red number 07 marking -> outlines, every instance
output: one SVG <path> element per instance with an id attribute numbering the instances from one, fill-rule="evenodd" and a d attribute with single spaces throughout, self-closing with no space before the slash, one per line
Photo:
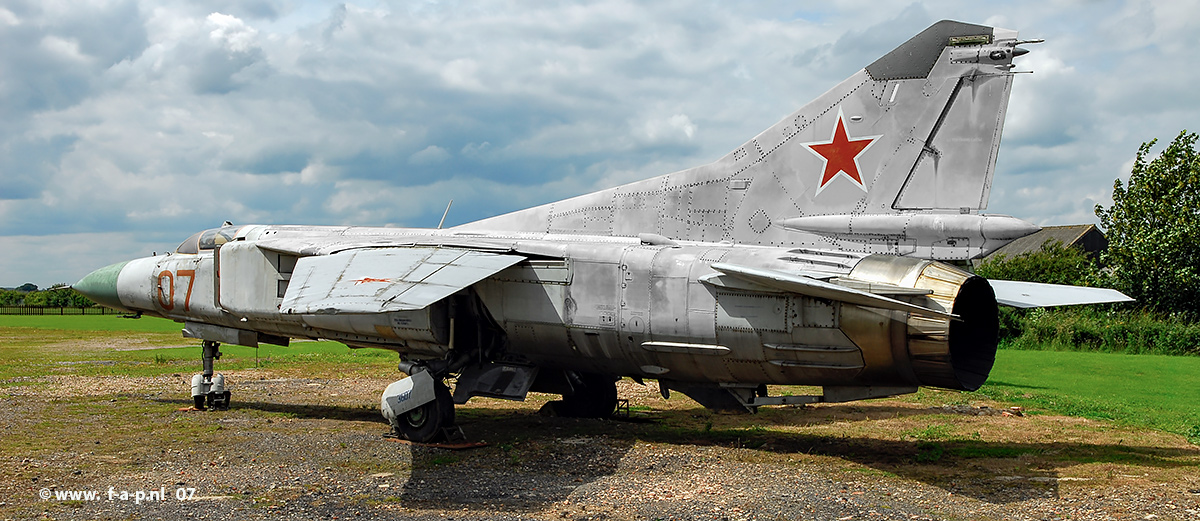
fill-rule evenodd
<path id="1" fill-rule="evenodd" d="M 188 277 L 188 283 L 185 295 L 184 306 L 184 311 L 190 311 L 190 298 L 192 294 L 195 278 L 195 269 L 189 269 L 185 270 L 176 270 L 176 277 Z"/>
<path id="2" fill-rule="evenodd" d="M 181 269 L 172 274 L 170 270 L 165 270 L 159 273 L 157 278 L 158 294 L 157 293 L 158 302 L 163 309 L 167 311 L 173 310 L 175 306 L 175 277 L 188 277 L 188 283 L 185 295 L 183 311 L 190 311 L 190 298 L 193 290 L 195 278 L 195 269 L 189 269 L 183 270 Z M 164 290 L 164 278 L 166 287 Z"/>

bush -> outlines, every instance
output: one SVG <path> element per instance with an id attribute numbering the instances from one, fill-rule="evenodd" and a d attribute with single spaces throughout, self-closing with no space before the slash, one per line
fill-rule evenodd
<path id="1" fill-rule="evenodd" d="M 1047 239 L 1038 250 L 1023 253 L 1010 257 L 1003 255 L 997 255 L 986 260 L 976 268 L 975 273 L 989 279 L 1023 281 L 1056 284 L 1087 286 L 1095 286 L 1097 267 L 1091 258 L 1081 248 L 1064 246 L 1062 242 L 1054 239 Z"/>
<path id="2" fill-rule="evenodd" d="M 1101 306 L 1049 310 L 1039 309 L 1018 315 L 1014 312 L 1010 324 L 1005 323 L 1002 310 L 1002 347 L 1014 349 L 1047 350 L 1094 351 L 1134 354 L 1187 355 L 1200 356 L 1200 324 L 1191 322 L 1181 315 L 1165 316 L 1146 311 L 1107 309 Z"/>

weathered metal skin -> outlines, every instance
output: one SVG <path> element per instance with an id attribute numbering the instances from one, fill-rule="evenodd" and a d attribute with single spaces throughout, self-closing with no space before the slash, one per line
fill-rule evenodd
<path id="1" fill-rule="evenodd" d="M 504 239 L 513 251 L 553 253 L 557 258 L 530 259 L 485 279 L 470 288 L 506 335 L 507 353 L 537 366 L 685 382 L 879 386 L 929 385 L 955 389 L 976 389 L 987 375 L 996 347 L 995 302 L 985 281 L 953 267 L 931 261 L 895 257 L 700 243 L 649 245 L 632 240 L 578 237 L 567 243 L 519 234 Z M 257 247 L 259 239 L 301 235 L 296 229 L 251 226 L 240 228 L 238 241 L 221 246 L 218 253 L 177 254 L 133 260 L 121 269 L 117 282 L 122 307 L 180 321 L 198 322 L 286 337 L 337 339 L 350 345 L 392 348 L 408 359 L 441 358 L 450 350 L 451 311 L 444 301 L 420 310 L 365 314 L 286 314 L 278 309 L 286 290 L 288 255 Z M 878 283 L 933 291 L 929 296 L 909 296 L 910 303 L 965 316 L 961 327 L 947 319 L 852 305 L 716 278 L 715 261 L 782 271 L 826 274 L 846 284 Z M 354 239 L 390 243 L 401 239 L 394 229 L 354 229 Z M 442 244 L 455 237 L 450 232 L 404 233 L 403 240 L 418 245 Z M 347 235 L 344 228 L 305 228 L 302 236 L 315 241 L 323 231 L 331 242 Z M 263 259 L 251 269 L 238 264 L 240 251 L 252 251 Z"/>
<path id="2" fill-rule="evenodd" d="M 994 294 L 986 280 L 949 265 L 925 260 L 875 255 L 859 261 L 849 276 L 856 280 L 887 283 L 899 286 L 933 290 L 923 304 L 929 307 L 937 306 L 959 316 L 961 320 L 950 320 L 910 314 L 897 324 L 903 323 L 904 342 L 895 344 L 908 348 L 897 356 L 897 360 L 905 358 L 920 385 L 975 391 L 984 382 L 994 362 L 998 335 L 997 307 Z"/>

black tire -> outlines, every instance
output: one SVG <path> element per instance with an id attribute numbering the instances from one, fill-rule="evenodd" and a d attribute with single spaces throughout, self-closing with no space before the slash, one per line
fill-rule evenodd
<path id="1" fill-rule="evenodd" d="M 554 407 L 559 416 L 582 418 L 595 418 L 606 419 L 611 417 L 616 408 L 618 397 L 614 378 L 603 375 L 591 373 L 580 373 L 580 380 L 583 385 L 576 389 L 575 393 L 571 395 L 564 395 L 562 401 Z"/>
<path id="2" fill-rule="evenodd" d="M 194 404 L 194 408 L 198 410 L 205 410 L 205 395 L 193 396 Z"/>
<path id="3" fill-rule="evenodd" d="M 427 443 L 436 441 L 444 436 L 443 429 L 454 425 L 454 405 L 451 395 L 447 386 L 440 382 L 435 382 L 435 399 L 427 403 L 399 416 L 394 427 L 397 434 L 407 440 L 419 443 Z"/>

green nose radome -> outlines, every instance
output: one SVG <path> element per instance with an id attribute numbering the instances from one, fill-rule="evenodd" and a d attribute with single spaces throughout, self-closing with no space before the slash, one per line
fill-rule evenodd
<path id="1" fill-rule="evenodd" d="M 119 298 L 117 290 L 117 282 L 118 276 L 122 269 L 129 261 L 114 264 L 98 269 L 87 275 L 71 287 L 103 306 L 128 311 L 122 304 Z"/>

